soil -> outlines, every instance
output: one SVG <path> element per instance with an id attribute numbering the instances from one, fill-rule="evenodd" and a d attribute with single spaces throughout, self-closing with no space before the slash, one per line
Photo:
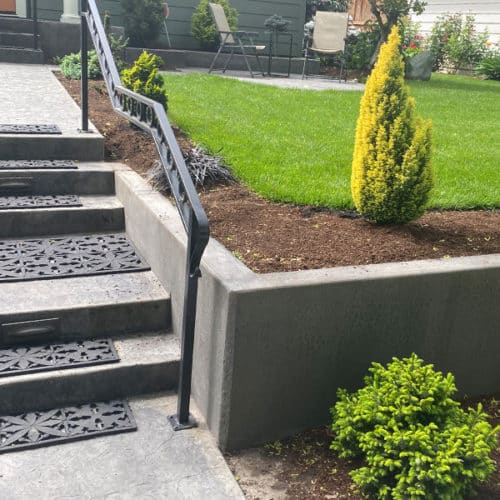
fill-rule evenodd
<path id="1" fill-rule="evenodd" d="M 221 242 L 256 272 L 288 271 L 338 266 L 500 253 L 500 214 L 496 211 L 431 211 L 417 221 L 406 225 L 377 226 L 364 221 L 354 212 L 342 212 L 312 207 L 272 203 L 253 193 L 243 186 L 237 183 L 200 189 L 200 196 L 210 221 L 212 235 Z M 274 442 L 262 447 L 225 455 L 248 500 L 307 499 L 362 499 L 349 475 L 356 463 L 338 458 L 329 448 L 332 437 L 327 426 L 305 432 L 287 440 Z M 105 137 L 105 160 L 123 162 L 144 176 L 154 163 L 156 156 L 155 146 L 150 138 L 113 112 L 103 82 L 92 81 L 89 90 L 89 113 L 92 121 Z M 480 500 L 500 498 L 500 473 L 498 466 L 493 478 L 480 489 Z M 492 418 L 492 424 L 500 424 L 499 394 L 496 399 L 484 398 L 483 404 Z M 79 82 L 59 78 L 74 100 L 79 101 Z M 193 145 L 180 131 L 174 130 L 182 150 L 187 152 Z M 496 463 L 500 461 L 499 448 L 492 454 Z"/>
<path id="2" fill-rule="evenodd" d="M 300 434 L 289 439 L 270 443 L 264 446 L 225 454 L 225 458 L 248 500 L 298 500 L 321 499 L 364 499 L 348 474 L 352 469 L 361 466 L 361 462 L 342 459 L 329 449 L 333 436 L 328 427 L 321 427 Z M 481 500 L 500 499 L 500 469 L 497 465 L 495 472 L 489 481 L 480 487 L 475 498 Z M 490 416 L 491 425 L 500 425 L 500 394 L 495 397 L 482 398 L 483 407 Z M 498 446 L 491 456 L 495 463 L 500 464 L 500 450 Z M 466 401 L 464 407 L 476 407 L 478 401 Z"/>
<path id="3" fill-rule="evenodd" d="M 239 183 L 202 188 L 200 192 L 201 200 L 209 218 L 212 236 L 222 243 L 255 272 L 264 273 L 414 260 L 421 259 L 444 259 L 453 257 L 500 253 L 500 214 L 499 210 L 479 211 L 431 211 L 416 221 L 405 225 L 379 226 L 367 222 L 353 212 L 268 202 Z M 144 176 L 157 158 L 155 147 L 148 135 L 130 126 L 127 121 L 112 111 L 103 81 L 91 81 L 89 91 L 89 114 L 92 121 L 105 137 L 106 160 L 123 162 Z M 62 83 L 75 100 L 79 102 L 80 82 L 59 77 Z M 193 145 L 179 130 L 173 129 L 183 151 L 189 150 Z"/>

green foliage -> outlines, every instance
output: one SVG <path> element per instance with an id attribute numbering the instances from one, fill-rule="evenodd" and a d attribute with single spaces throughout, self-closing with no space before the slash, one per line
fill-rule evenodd
<path id="1" fill-rule="evenodd" d="M 277 32 L 287 32 L 290 26 L 291 21 L 286 19 L 279 15 L 275 14 L 274 15 L 266 19 L 264 23 L 265 28 L 270 31 Z"/>
<path id="2" fill-rule="evenodd" d="M 116 36 L 116 35 L 112 33 L 111 16 L 109 11 L 105 11 L 104 20 L 104 28 L 110 45 L 111 51 L 117 67 L 120 72 L 125 66 L 125 62 L 123 61 L 123 57 L 125 49 L 128 45 L 129 39 L 124 37 L 123 35 Z"/>
<path id="3" fill-rule="evenodd" d="M 144 51 L 135 62 L 132 68 L 123 70 L 121 75 L 123 85 L 131 90 L 156 101 L 160 103 L 167 109 L 167 104 L 168 98 L 165 90 L 163 87 L 163 80 L 158 71 L 162 63 L 161 58 Z"/>
<path id="4" fill-rule="evenodd" d="M 162 0 L 121 0 L 122 10 L 124 14 L 124 23 L 125 31 L 132 45 L 136 47 L 149 47 L 159 36 L 164 18 L 163 15 L 163 5 Z"/>
<path id="5" fill-rule="evenodd" d="M 387 499 L 411 499 L 460 500 L 470 493 L 479 482 L 487 480 L 494 470 L 494 463 L 488 456 L 496 446 L 496 434 L 500 428 L 492 428 L 481 406 L 465 411 L 452 398 L 456 391 L 453 377 L 434 370 L 432 365 L 426 365 L 413 353 L 409 358 L 395 359 L 385 367 L 373 362 L 363 388 L 352 394 L 342 389 L 338 390 L 338 401 L 332 409 L 333 421 L 332 428 L 336 435 L 331 447 L 343 457 L 364 457 L 365 465 L 351 473 L 352 478 L 370 498 Z"/>
<path id="6" fill-rule="evenodd" d="M 191 31 L 194 38 L 199 41 L 203 48 L 212 49 L 218 46 L 219 42 L 219 38 L 209 7 L 209 0 L 201 0 L 199 4 L 196 8 L 191 21 Z M 228 0 L 211 0 L 211 3 L 216 3 L 222 6 L 226 15 L 227 20 L 231 30 L 237 30 L 238 14 L 237 10 L 231 7 Z"/>
<path id="7" fill-rule="evenodd" d="M 464 18 L 461 13 L 440 15 L 433 26 L 430 38 L 430 49 L 435 58 L 434 69 L 439 69 L 445 67 L 453 69 L 466 68 L 477 65 L 485 56 L 488 51 L 487 40 L 488 42 L 488 32 L 477 33 L 474 26 L 475 20 L 474 16 L 468 15 Z"/>
<path id="8" fill-rule="evenodd" d="M 347 64 L 349 69 L 367 69 L 370 65 L 370 61 L 376 49 L 378 41 L 380 37 L 380 30 L 377 24 L 373 23 L 367 23 L 364 30 L 356 33 L 349 34 L 347 38 Z"/>
<path id="9" fill-rule="evenodd" d="M 68 79 L 81 80 L 81 52 L 73 53 L 63 56 L 60 60 L 60 69 L 64 77 Z M 93 50 L 88 52 L 88 77 L 91 79 L 96 79 L 102 76 L 102 75 L 99 63 L 95 50 Z"/>
<path id="10" fill-rule="evenodd" d="M 484 77 L 487 79 L 500 81 L 500 53 L 497 52 L 484 57 L 475 70 L 475 73 Z"/>
<path id="11" fill-rule="evenodd" d="M 364 94 L 361 101 L 359 118 L 357 124 L 352 170 L 351 186 L 354 203 L 357 209 L 366 219 L 383 224 L 408 222 L 420 216 L 424 211 L 433 183 L 433 174 L 430 160 L 431 154 L 431 123 L 423 120 L 415 115 L 415 104 L 404 81 L 404 66 L 400 50 L 400 39 L 396 25 L 386 43 L 382 47 L 379 59 L 367 82 Z"/>

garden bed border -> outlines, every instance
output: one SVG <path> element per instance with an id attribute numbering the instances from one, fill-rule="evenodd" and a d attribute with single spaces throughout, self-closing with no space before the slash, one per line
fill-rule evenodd
<path id="1" fill-rule="evenodd" d="M 469 257 L 418 261 L 267 274 L 255 274 L 218 242 L 211 239 L 202 260 L 194 358 L 193 395 L 220 447 L 224 449 L 242 448 L 281 438 L 307 428 L 327 423 L 338 386 L 352 390 L 360 386 L 371 361 L 385 362 L 414 352 L 441 371 L 454 373 L 461 394 L 472 396 L 499 392 L 500 372 L 498 365 L 500 350 L 500 254 Z M 125 207 L 127 233 L 172 297 L 172 320 L 174 333 L 179 333 L 184 282 L 186 241 L 184 229 L 175 208 L 135 172 L 121 167 L 115 171 L 117 195 Z"/>

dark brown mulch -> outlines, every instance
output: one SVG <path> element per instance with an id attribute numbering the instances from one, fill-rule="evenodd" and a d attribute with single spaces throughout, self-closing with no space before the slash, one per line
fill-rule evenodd
<path id="1" fill-rule="evenodd" d="M 240 185 L 229 185 L 203 190 L 200 195 L 210 220 L 212 234 L 256 272 L 284 271 L 356 264 L 362 264 L 495 253 L 500 253 L 500 214 L 496 211 L 430 212 L 417 221 L 405 226 L 374 226 L 357 217 L 355 213 L 340 213 L 314 208 L 271 203 Z M 288 440 L 277 442 L 264 447 L 226 455 L 227 460 L 238 479 L 248 499 L 328 499 L 361 498 L 348 474 L 355 464 L 339 458 L 328 449 L 332 438 L 327 427 L 308 431 Z M 130 127 L 128 123 L 112 111 L 103 82 L 90 82 L 90 118 L 105 137 L 105 154 L 108 161 L 122 161 L 141 174 L 145 174 L 154 163 L 156 156 L 155 146 L 147 135 Z M 496 475 L 481 489 L 479 499 L 486 500 L 500 497 L 500 471 L 497 466 Z M 486 397 L 483 402 L 490 415 L 494 415 L 493 424 L 500 424 L 500 406 Z M 60 79 L 68 91 L 79 103 L 79 82 Z M 187 151 L 193 144 L 176 129 L 176 134 L 182 150 Z M 496 462 L 500 462 L 500 453 L 498 449 L 492 455 Z"/>
<path id="2" fill-rule="evenodd" d="M 336 212 L 314 208 L 272 203 L 253 193 L 243 186 L 236 184 L 209 188 L 201 192 L 201 199 L 210 221 L 212 235 L 256 272 L 290 271 L 328 267 L 488 254 L 500 253 L 500 215 L 499 211 L 432 211 L 409 225 L 377 226 L 369 223 L 349 212 Z M 154 144 L 146 134 L 131 127 L 127 122 L 112 111 L 103 82 L 90 82 L 90 118 L 106 138 L 105 151 L 107 160 L 123 161 L 141 174 L 145 174 L 155 161 L 156 153 Z M 62 83 L 78 103 L 79 100 L 79 82 L 62 79 Z M 193 144 L 176 129 L 176 135 L 183 150 L 189 149 Z"/>

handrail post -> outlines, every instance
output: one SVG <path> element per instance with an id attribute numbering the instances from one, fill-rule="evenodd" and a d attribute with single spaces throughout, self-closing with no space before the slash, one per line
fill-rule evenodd
<path id="1" fill-rule="evenodd" d="M 186 282 L 184 294 L 184 303 L 181 332 L 182 336 L 181 343 L 181 355 L 178 388 L 178 397 L 177 414 L 168 417 L 172 426 L 175 431 L 187 429 L 198 426 L 196 422 L 189 412 L 190 404 L 193 358 L 196 313 L 197 303 L 198 280 L 200 276 L 198 264 L 193 262 L 194 244 L 194 233 L 192 225 L 193 218 L 191 216 L 190 228 L 188 236 L 186 267 Z"/>
<path id="2" fill-rule="evenodd" d="M 33 0 L 33 41 L 34 49 L 37 50 L 38 48 L 38 21 L 37 4 L 37 0 Z"/>
<path id="3" fill-rule="evenodd" d="M 89 128 L 88 123 L 88 28 L 85 14 L 87 10 L 87 0 L 81 0 L 81 21 L 80 25 L 81 57 L 81 109 L 82 113 L 81 122 L 81 130 L 84 132 L 88 132 Z"/>

